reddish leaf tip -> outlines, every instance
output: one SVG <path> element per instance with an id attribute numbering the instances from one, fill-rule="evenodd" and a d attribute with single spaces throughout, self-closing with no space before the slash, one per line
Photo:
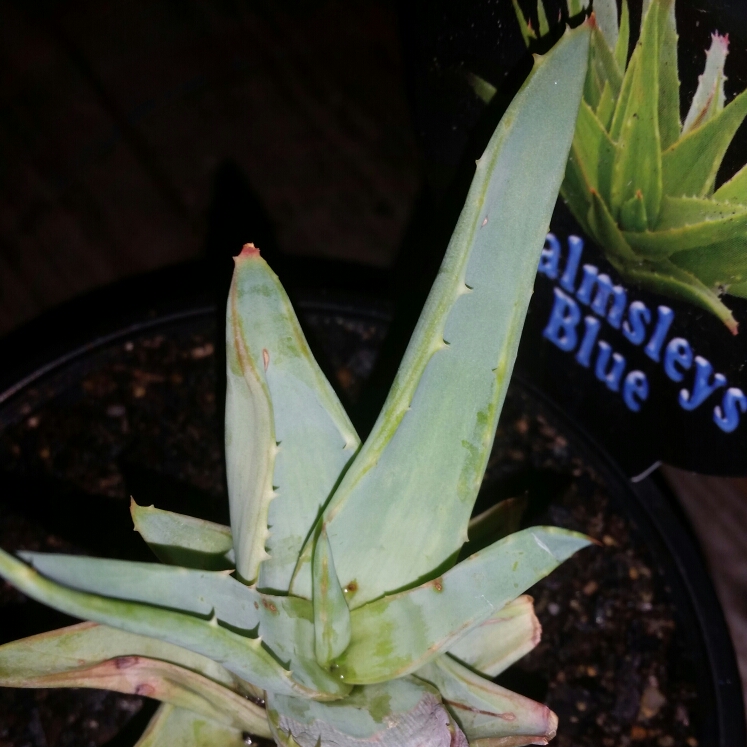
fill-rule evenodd
<path id="1" fill-rule="evenodd" d="M 260 250 L 252 243 L 247 243 L 243 245 L 241 253 L 239 255 L 240 258 L 259 257 L 260 255 Z"/>

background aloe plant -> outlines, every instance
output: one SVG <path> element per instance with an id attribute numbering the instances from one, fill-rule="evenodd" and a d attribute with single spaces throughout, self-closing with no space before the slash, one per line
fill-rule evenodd
<path id="1" fill-rule="evenodd" d="M 576 131 L 561 193 L 583 230 L 596 241 L 623 278 L 662 294 L 688 301 L 712 312 L 736 334 L 737 324 L 721 297 L 726 293 L 747 299 L 747 166 L 716 189 L 716 177 L 727 149 L 747 113 L 747 90 L 725 105 L 724 71 L 729 39 L 714 32 L 702 75 L 685 120 L 681 123 L 674 0 L 645 0 L 639 38 L 629 59 L 630 23 L 627 1 L 623 0 L 619 19 L 615 0 L 594 0 L 596 24 L 591 33 L 590 59 Z M 512 0 L 526 44 L 538 37 L 516 1 Z M 538 1 L 539 35 L 548 34 L 549 28 L 542 1 Z M 567 3 L 570 16 L 581 10 L 579 0 Z M 484 83 L 478 91 L 484 97 L 489 95 Z"/>
<path id="2" fill-rule="evenodd" d="M 0 684 L 27 687 L 98 687 L 141 694 L 164 701 L 139 745 L 235 745 L 248 733 L 303 747 L 358 744 L 501 747 L 546 743 L 555 733 L 558 719 L 544 706 L 497 686 L 490 679 L 538 643 L 539 627 L 529 598 L 521 594 L 590 540 L 580 534 L 550 527 L 533 527 L 508 535 L 509 513 L 499 507 L 470 521 L 513 365 L 539 256 L 573 136 L 588 54 L 589 28 L 585 25 L 567 34 L 536 66 L 496 130 L 482 158 L 439 274 L 379 419 L 364 445 L 312 356 L 282 286 L 251 243 L 238 256 L 227 309 L 226 446 L 231 528 L 132 503 L 133 524 L 164 565 L 24 552 L 20 560 L 0 550 L 0 575 L 31 597 L 89 622 L 0 646 Z M 483 547 L 455 566 L 456 555 L 471 545 Z"/>

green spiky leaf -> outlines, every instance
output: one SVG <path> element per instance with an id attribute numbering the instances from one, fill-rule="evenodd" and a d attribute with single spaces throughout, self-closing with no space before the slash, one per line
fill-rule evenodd
<path id="1" fill-rule="evenodd" d="M 742 169 L 715 191 L 713 195 L 713 199 L 719 201 L 736 203 L 747 207 L 747 164 Z"/>
<path id="2" fill-rule="evenodd" d="M 658 217 L 662 193 L 661 141 L 660 141 L 657 103 L 658 71 L 657 4 L 653 2 L 644 22 L 637 48 L 638 62 L 635 66 L 630 88 L 630 92 L 617 141 L 617 150 L 613 169 L 610 196 L 611 215 L 617 217 L 623 205 L 640 192 L 643 196 L 646 216 L 650 225 L 654 225 Z"/>
<path id="3" fill-rule="evenodd" d="M 618 37 L 614 47 L 614 56 L 620 70 L 625 70 L 629 51 L 630 37 L 630 25 L 629 10 L 627 0 L 622 0 L 622 6 L 619 29 Z"/>
<path id="4" fill-rule="evenodd" d="M 724 155 L 736 132 L 747 114 L 747 91 L 743 91 L 719 113 L 713 116 L 701 126 L 684 135 L 662 154 L 662 169 L 664 193 L 672 197 L 708 197 L 712 192 L 717 173 Z"/>
<path id="5" fill-rule="evenodd" d="M 667 202 L 667 211 L 663 211 L 657 231 L 623 232 L 626 241 L 643 256 L 653 258 L 668 257 L 677 252 L 706 247 L 719 243 L 743 245 L 747 231 L 747 207 L 738 206 L 714 201 L 694 198 L 670 198 Z"/>
<path id="6" fill-rule="evenodd" d="M 654 5 L 658 11 L 658 122 L 660 137 L 660 146 L 663 151 L 679 139 L 681 130 L 679 102 L 679 84 L 677 49 L 677 35 L 674 8 L 674 0 L 659 0 Z"/>
<path id="7" fill-rule="evenodd" d="M 595 0 L 593 9 L 596 17 L 597 26 L 608 49 L 611 50 L 615 49 L 617 42 L 619 33 L 618 24 L 618 12 L 615 0 Z"/>

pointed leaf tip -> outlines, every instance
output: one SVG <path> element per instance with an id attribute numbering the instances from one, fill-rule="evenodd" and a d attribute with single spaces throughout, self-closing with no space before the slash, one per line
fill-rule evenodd
<path id="1" fill-rule="evenodd" d="M 247 243 L 243 245 L 241 253 L 238 256 L 238 258 L 254 258 L 260 256 L 260 250 L 252 243 Z"/>

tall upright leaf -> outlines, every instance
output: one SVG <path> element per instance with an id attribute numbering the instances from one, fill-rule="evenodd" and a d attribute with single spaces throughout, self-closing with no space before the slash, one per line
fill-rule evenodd
<path id="1" fill-rule="evenodd" d="M 227 404 L 227 453 L 233 525 L 238 524 L 237 569 L 244 579 L 254 581 L 261 562 L 260 588 L 287 591 L 296 561 L 310 529 L 345 467 L 359 446 L 359 440 L 340 402 L 313 357 L 286 294 L 275 275 L 253 247 L 247 246 L 237 260 L 229 303 L 229 364 L 230 400 Z M 253 421 L 263 423 L 267 417 L 269 421 L 258 434 L 248 431 Z M 235 362 L 241 365 L 242 380 L 234 372 Z M 234 522 L 234 513 L 239 512 L 239 521 Z"/>
<path id="2" fill-rule="evenodd" d="M 467 524 L 483 474 L 511 372 L 539 258 L 572 139 L 585 74 L 589 40 L 588 24 L 565 33 L 564 38 L 543 58 L 537 58 L 535 68 L 505 114 L 477 166 L 475 177 L 442 265 L 378 421 L 326 509 L 325 522 L 340 582 L 349 590 L 348 603 L 351 609 L 390 591 L 415 583 L 451 561 L 467 537 Z M 293 592 L 304 594 L 311 584 L 309 562 L 303 561 Z M 488 325 L 475 324 L 476 319 L 492 320 Z"/>
<path id="3" fill-rule="evenodd" d="M 678 37 L 676 27 L 674 0 L 661 0 L 654 4 L 658 6 L 658 120 L 661 145 L 663 151 L 679 139 L 681 129 L 679 100 L 680 88 L 678 69 L 677 44 Z"/>
<path id="4" fill-rule="evenodd" d="M 658 215 L 662 192 L 661 153 L 656 92 L 659 86 L 658 66 L 657 11 L 660 4 L 652 3 L 644 21 L 637 47 L 638 58 L 631 81 L 629 97 L 621 126 L 612 178 L 611 199 L 612 214 L 617 218 L 622 205 L 635 196 L 638 191 L 642 193 L 649 224 L 654 226 Z"/>

